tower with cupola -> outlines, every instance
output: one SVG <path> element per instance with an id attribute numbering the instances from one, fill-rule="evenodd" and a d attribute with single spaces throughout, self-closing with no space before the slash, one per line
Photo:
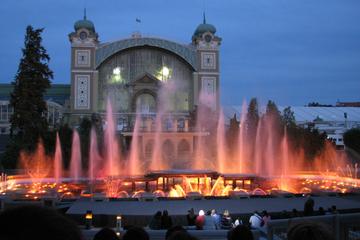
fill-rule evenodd
<path id="1" fill-rule="evenodd" d="M 219 89 L 220 83 L 219 48 L 222 39 L 216 35 L 216 30 L 215 26 L 206 22 L 205 12 L 203 18 L 203 23 L 199 25 L 196 29 L 192 37 L 192 43 L 196 50 L 197 67 L 197 71 L 194 77 L 194 94 L 195 104 L 199 104 L 201 100 L 201 102 L 211 108 L 212 110 L 217 111 L 219 110 L 220 98 L 220 93 Z"/>
<path id="2" fill-rule="evenodd" d="M 98 75 L 96 68 L 95 59 L 96 49 L 99 43 L 98 39 L 98 35 L 95 29 L 93 22 L 87 19 L 86 14 L 86 10 L 84 10 L 84 18 L 74 23 L 74 32 L 69 34 L 69 38 L 71 45 L 71 89 L 70 106 L 71 112 L 80 116 L 83 114 L 86 115 L 96 111 L 96 103 Z"/>

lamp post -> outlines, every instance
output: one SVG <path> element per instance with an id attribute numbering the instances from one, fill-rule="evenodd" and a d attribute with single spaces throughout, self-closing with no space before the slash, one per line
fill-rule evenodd
<path id="1" fill-rule="evenodd" d="M 85 229 L 89 230 L 90 228 L 91 230 L 92 224 L 93 214 L 91 210 L 87 210 L 86 214 L 85 215 Z"/>
<path id="2" fill-rule="evenodd" d="M 116 233 L 119 237 L 120 233 L 122 224 L 121 220 L 122 222 L 122 217 L 121 215 L 117 215 L 116 218 Z"/>

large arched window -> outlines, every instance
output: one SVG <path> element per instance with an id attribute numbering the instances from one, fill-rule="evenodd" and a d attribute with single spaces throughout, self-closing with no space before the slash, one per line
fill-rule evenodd
<path id="1" fill-rule="evenodd" d="M 193 70 L 191 66 L 174 53 L 157 48 L 149 47 L 140 47 L 138 48 L 131 48 L 118 52 L 107 59 L 99 66 L 98 94 L 99 102 L 98 106 L 100 110 L 105 110 L 107 99 L 111 99 L 114 111 L 127 112 L 132 111 L 132 91 L 136 91 L 134 84 L 137 79 L 146 74 L 169 86 L 167 91 L 164 100 L 168 103 L 177 103 L 171 105 L 170 111 L 188 111 L 192 100 L 193 86 L 192 82 L 193 78 Z"/>
<path id="2" fill-rule="evenodd" d="M 167 139 L 162 145 L 162 157 L 163 161 L 167 164 L 171 163 L 175 158 L 174 150 L 175 151 L 174 145 L 171 140 Z"/>
<path id="3" fill-rule="evenodd" d="M 147 113 L 156 112 L 156 101 L 154 97 L 150 94 L 146 93 L 143 93 L 139 95 L 136 100 L 136 111 L 140 113 Z"/>

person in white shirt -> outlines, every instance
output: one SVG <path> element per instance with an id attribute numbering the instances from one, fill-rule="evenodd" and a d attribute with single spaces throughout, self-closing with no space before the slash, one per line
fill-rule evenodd
<path id="1" fill-rule="evenodd" d="M 251 216 L 249 221 L 251 228 L 257 229 L 262 227 L 264 224 L 263 225 L 263 220 L 262 218 L 257 211 L 255 211 L 252 216 Z"/>

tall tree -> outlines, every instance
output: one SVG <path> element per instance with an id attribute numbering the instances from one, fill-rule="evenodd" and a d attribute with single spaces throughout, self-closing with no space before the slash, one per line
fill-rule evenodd
<path id="1" fill-rule="evenodd" d="M 253 140 L 256 134 L 256 131 L 259 119 L 259 110 L 258 103 L 256 98 L 252 98 L 250 101 L 247 112 L 246 118 L 246 122 L 247 136 L 251 138 Z"/>
<path id="2" fill-rule="evenodd" d="M 47 106 L 43 97 L 46 91 L 50 86 L 50 81 L 53 77 L 53 74 L 48 65 L 50 58 L 42 44 L 42 39 L 41 34 L 44 29 L 35 29 L 31 26 L 26 27 L 26 34 L 24 44 L 23 53 L 15 79 L 12 83 L 14 85 L 14 89 L 11 95 L 10 103 L 14 109 L 14 113 L 10 119 L 11 125 L 11 135 L 16 134 L 22 141 L 24 145 L 23 146 L 31 150 L 35 145 L 39 137 L 42 137 L 47 130 L 48 125 L 46 117 Z"/>
<path id="3" fill-rule="evenodd" d="M 15 146 L 8 146 L 5 155 L 17 159 L 19 150 L 33 151 L 40 137 L 44 137 L 47 131 L 48 127 L 46 116 L 47 107 L 43 97 L 46 91 L 50 86 L 50 81 L 54 76 L 48 65 L 50 58 L 42 44 L 42 39 L 41 34 L 44 29 L 35 29 L 31 26 L 27 26 L 24 44 L 22 51 L 22 55 L 16 75 L 12 84 L 14 88 L 11 94 L 10 103 L 14 110 L 14 114 L 10 118 L 11 127 L 10 132 L 11 139 L 9 145 L 17 145 Z"/>
<path id="4" fill-rule="evenodd" d="M 344 143 L 347 148 L 350 148 L 354 150 L 358 153 L 360 154 L 360 128 L 354 128 L 345 132 L 343 137 L 344 139 Z"/>
<path id="5" fill-rule="evenodd" d="M 293 111 L 292 111 L 290 106 L 289 106 L 285 108 L 284 108 L 282 116 L 283 123 L 287 128 L 291 127 L 295 127 L 296 125 L 295 116 Z"/>

